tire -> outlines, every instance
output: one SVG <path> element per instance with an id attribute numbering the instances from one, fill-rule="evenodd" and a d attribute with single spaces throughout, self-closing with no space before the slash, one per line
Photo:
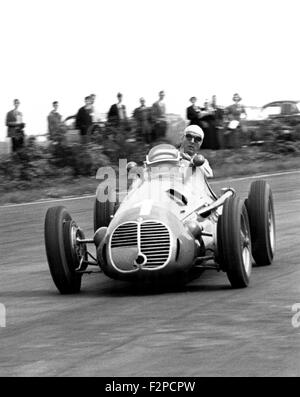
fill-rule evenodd
<path id="1" fill-rule="evenodd" d="M 253 252 L 253 257 L 257 265 L 262 266 L 271 265 L 275 251 L 275 242 L 276 238 L 275 231 L 275 219 L 273 199 L 271 188 L 267 182 L 263 180 L 252 182 L 248 196 L 245 202 L 248 212 L 251 232 Z"/>
<path id="2" fill-rule="evenodd" d="M 247 211 L 242 201 L 237 196 L 232 196 L 225 201 L 222 214 L 218 219 L 217 230 L 217 234 L 218 256 L 217 260 L 221 267 L 227 274 L 229 280 L 233 288 L 244 288 L 248 286 L 252 267 L 251 242 L 250 229 Z"/>
<path id="3" fill-rule="evenodd" d="M 81 281 L 82 275 L 75 272 L 76 267 L 78 266 L 71 240 L 71 229 L 75 224 L 70 215 L 65 208 L 61 206 L 57 206 L 48 209 L 45 220 L 45 227 L 44 232 L 46 252 L 50 271 L 53 280 L 57 288 L 61 294 L 68 294 L 79 293 L 81 286 Z"/>
<path id="4" fill-rule="evenodd" d="M 104 202 L 100 202 L 96 197 L 94 205 L 94 231 L 95 233 L 97 229 L 101 227 L 106 227 L 109 225 L 113 215 L 114 215 L 118 207 L 118 201 L 115 202 L 113 201 L 108 200 Z"/>

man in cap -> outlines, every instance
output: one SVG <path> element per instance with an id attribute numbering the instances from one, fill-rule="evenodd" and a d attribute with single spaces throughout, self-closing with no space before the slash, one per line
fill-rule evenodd
<path id="1" fill-rule="evenodd" d="M 241 119 L 246 117 L 247 115 L 246 111 L 244 106 L 240 103 L 242 99 L 238 93 L 235 93 L 232 99 L 234 103 L 226 108 L 225 111 L 228 121 L 228 126 L 224 136 L 225 140 L 225 144 L 226 148 L 235 148 L 240 147 L 240 141 L 242 137 L 241 136 L 244 130 L 241 123 Z"/>
<path id="2" fill-rule="evenodd" d="M 232 99 L 234 103 L 226 108 L 226 112 L 230 117 L 231 120 L 235 120 L 240 121 L 242 117 L 242 115 L 245 116 L 247 115 L 245 108 L 240 102 L 242 101 L 242 99 L 238 93 L 235 93 Z"/>
<path id="3" fill-rule="evenodd" d="M 209 164 L 208 160 L 203 157 L 203 156 L 198 154 L 199 151 L 203 142 L 204 137 L 204 133 L 202 129 L 197 125 L 190 125 L 185 128 L 181 144 L 180 149 L 179 149 L 181 153 L 183 158 L 192 162 L 197 159 L 197 163 L 202 162 L 201 166 L 204 172 L 207 177 L 213 177 L 213 172 Z"/>
<path id="4" fill-rule="evenodd" d="M 25 125 L 23 122 L 23 117 L 22 113 L 18 110 L 19 108 L 20 102 L 17 98 L 14 101 L 14 109 L 8 112 L 6 116 L 7 136 L 7 137 L 11 138 L 12 146 L 12 151 L 14 152 L 20 149 L 24 146 L 24 135 L 25 137 L 24 130 Z"/>

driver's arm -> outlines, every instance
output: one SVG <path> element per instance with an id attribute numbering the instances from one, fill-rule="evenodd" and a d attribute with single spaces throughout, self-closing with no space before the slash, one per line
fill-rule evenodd
<path id="1" fill-rule="evenodd" d="M 194 162 L 194 158 L 197 157 L 197 160 L 200 161 L 200 164 L 198 163 L 207 178 L 212 178 L 214 175 L 209 163 L 207 159 L 202 155 L 197 154 L 193 156 L 192 157 L 185 153 L 181 153 L 181 158 L 182 158 L 189 161 L 193 163 Z M 194 163 L 195 167 L 196 166 L 198 165 Z"/>
<path id="2" fill-rule="evenodd" d="M 202 166 L 200 167 L 203 169 L 204 173 L 207 178 L 212 178 L 214 176 L 213 173 L 212 168 L 211 168 L 209 163 L 207 159 L 206 158 Z"/>

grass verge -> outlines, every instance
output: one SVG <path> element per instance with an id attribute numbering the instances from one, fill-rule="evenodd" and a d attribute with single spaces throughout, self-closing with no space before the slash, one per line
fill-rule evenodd
<path id="1" fill-rule="evenodd" d="M 275 154 L 265 153 L 253 148 L 247 148 L 234 151 L 225 150 L 213 151 L 203 150 L 203 155 L 208 158 L 214 172 L 215 178 L 228 178 L 273 172 L 300 169 L 300 154 Z M 94 177 L 76 177 L 67 176 L 59 178 L 45 178 L 38 186 L 35 183 L 33 187 L 26 185 L 26 189 L 17 183 L 12 184 L 12 188 L 8 188 L 0 185 L 0 205 L 21 203 L 39 200 L 55 199 L 64 198 L 70 196 L 91 195 L 95 194 L 99 181 Z"/>

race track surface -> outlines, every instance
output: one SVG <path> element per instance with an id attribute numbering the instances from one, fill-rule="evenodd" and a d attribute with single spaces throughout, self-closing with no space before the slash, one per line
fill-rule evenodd
<path id="1" fill-rule="evenodd" d="M 232 291 L 225 273 L 207 271 L 198 279 L 180 289 L 154 290 L 143 290 L 125 283 L 112 280 L 100 273 L 84 277 L 81 294 L 74 296 L 61 296 L 57 291 L 50 276 L 44 250 L 43 231 L 44 216 L 48 207 L 59 203 L 46 203 L 12 207 L 0 207 L 0 302 L 7 307 L 6 328 L 0 328 L 0 376 L 240 376 L 300 376 L 300 328 L 292 327 L 292 305 L 300 300 L 300 172 L 266 178 L 272 187 L 274 195 L 277 227 L 277 251 L 273 266 L 261 268 L 254 267 L 249 288 Z M 92 236 L 92 198 L 63 202 L 79 225 L 86 231 L 86 236 Z M 222 186 L 234 186 L 242 197 L 246 196 L 251 179 L 232 182 L 218 182 L 212 185 L 217 193 Z"/>

